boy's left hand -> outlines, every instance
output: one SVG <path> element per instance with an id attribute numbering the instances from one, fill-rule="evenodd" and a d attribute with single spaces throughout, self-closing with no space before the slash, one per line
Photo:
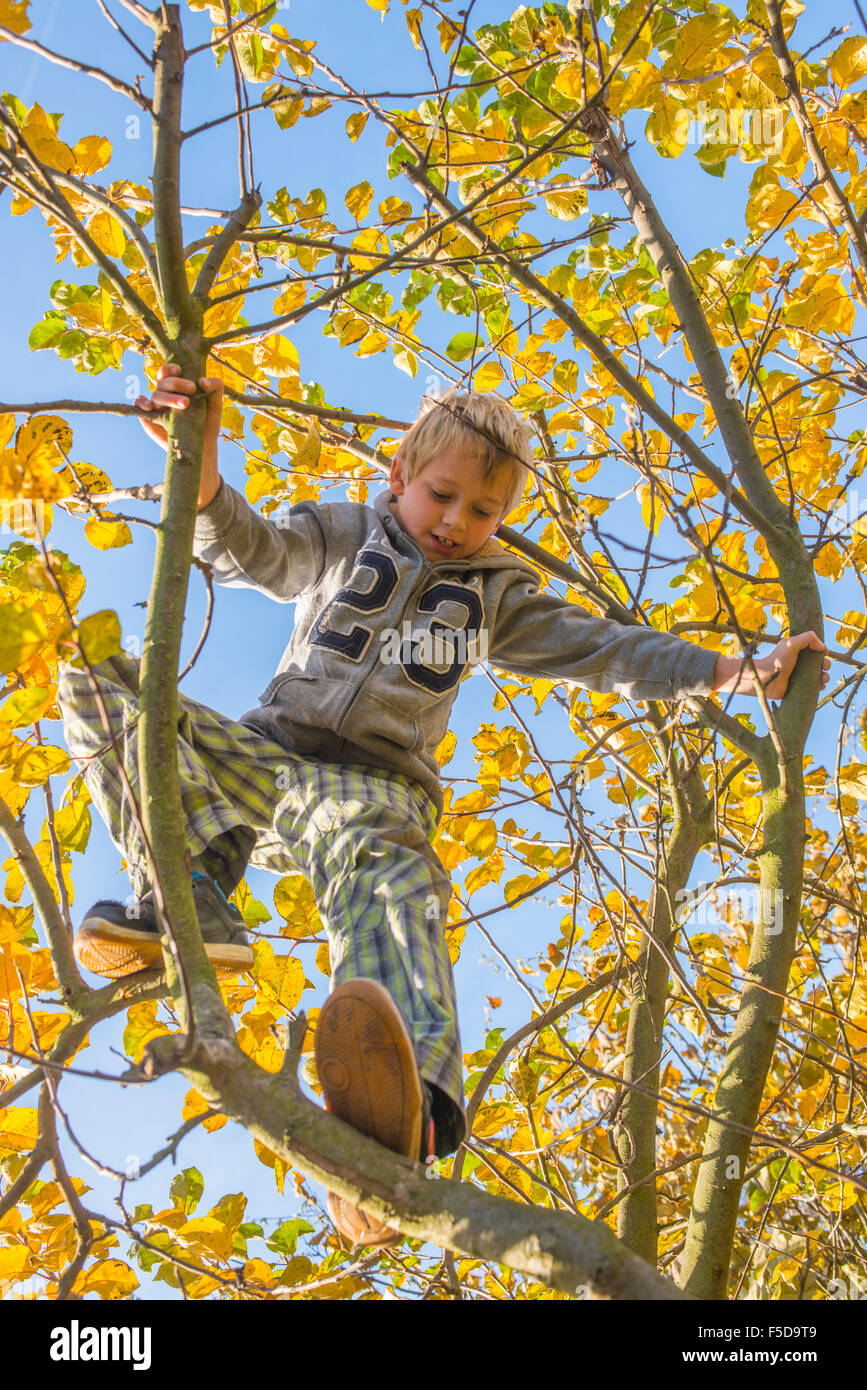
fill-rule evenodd
<path id="1" fill-rule="evenodd" d="M 776 646 L 767 656 L 754 663 L 763 683 L 770 677 L 775 677 L 765 688 L 765 694 L 769 700 L 780 700 L 786 692 L 789 678 L 797 660 L 799 652 L 805 648 L 821 651 L 826 651 L 825 644 L 814 631 L 810 630 L 782 640 Z M 825 687 L 829 679 L 830 658 L 826 656 L 823 662 L 821 689 Z M 752 680 L 752 674 L 747 669 L 743 676 L 748 680 Z"/>

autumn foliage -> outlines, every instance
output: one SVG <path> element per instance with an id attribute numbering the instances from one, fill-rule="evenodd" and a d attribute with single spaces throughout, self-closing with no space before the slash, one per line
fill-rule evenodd
<path id="1" fill-rule="evenodd" d="M 864 1284 L 867 1015 L 864 910 L 867 731 L 862 697 L 867 531 L 849 501 L 867 463 L 860 328 L 867 299 L 867 37 L 836 29 L 801 53 L 799 0 L 748 0 L 745 17 L 709 0 L 524 6 L 480 27 L 450 3 L 373 0 L 400 63 L 426 57 L 418 96 L 365 95 L 365 76 L 334 71 L 325 37 L 293 32 L 293 11 L 243 0 L 150 8 L 123 0 L 123 24 L 148 58 L 110 75 L 116 91 L 171 144 L 173 115 L 156 101 L 165 32 L 184 26 L 183 82 L 194 63 L 215 65 L 211 125 L 238 166 L 239 209 L 218 218 L 184 219 L 166 181 L 131 182 L 107 137 L 6 92 L 0 105 L 0 164 L 6 209 L 53 243 L 57 269 L 32 317 L 32 401 L 0 404 L 0 505 L 8 522 L 0 559 L 0 826 L 9 844 L 0 910 L 0 1289 L 37 1279 L 45 1297 L 128 1297 L 146 1273 L 187 1298 L 380 1298 L 385 1285 L 408 1297 L 520 1299 L 664 1295 L 587 1279 L 595 1236 L 617 1234 L 604 1259 L 631 1251 L 671 1286 L 704 1298 L 828 1299 Z M 812 627 L 834 657 L 830 689 L 818 700 L 818 666 L 803 658 L 782 702 L 728 710 L 726 695 L 653 705 L 496 670 L 471 683 L 478 725 L 466 763 L 454 733 L 439 748 L 447 800 L 436 849 L 455 883 L 447 929 L 452 960 L 495 939 L 514 904 L 535 902 L 537 930 L 521 961 L 499 963 L 522 986 L 523 1017 L 496 1027 L 503 978 L 490 974 L 486 1043 L 464 1057 L 472 1138 L 434 1181 L 401 1196 L 382 1168 L 374 1196 L 408 1238 L 399 1255 L 357 1263 L 325 1218 L 315 1172 L 270 1117 L 274 1091 L 242 1101 L 207 1061 L 180 1066 L 190 1083 L 174 1140 L 201 1124 L 217 1150 L 227 1115 L 249 1125 L 256 1153 L 295 1212 L 273 1232 L 245 1219 L 245 1194 L 229 1193 L 204 1213 L 197 1169 L 167 1175 L 164 1204 L 95 1210 L 59 1148 L 64 1067 L 88 1068 L 88 1047 L 103 1020 L 121 1014 L 130 1069 L 190 1023 L 155 973 L 126 988 L 82 979 L 71 956 L 75 862 L 89 850 L 90 798 L 57 733 L 57 662 L 72 657 L 90 667 L 121 648 L 117 615 L 87 606 L 89 551 L 136 543 L 129 491 L 97 461 L 76 460 L 75 401 L 40 404 L 41 351 L 106 380 L 104 410 L 128 415 L 111 371 L 139 361 L 149 382 L 192 333 L 201 363 L 226 386 L 222 433 L 232 481 L 264 515 L 308 497 L 365 500 L 380 487 L 404 425 L 387 394 L 359 408 L 352 362 L 381 354 L 412 379 L 500 392 L 536 429 L 535 472 L 506 534 L 574 604 L 738 656 Z M 282 1074 L 292 1020 L 307 1011 L 293 1057 L 314 1093 L 312 997 L 329 975 L 328 946 L 308 884 L 286 877 L 264 904 L 243 883 L 235 896 L 256 945 L 252 972 L 219 990 L 240 1051 L 268 1082 Z M 256 133 L 275 120 L 286 146 L 341 128 L 346 168 L 364 174 L 337 204 L 256 162 Z M 340 379 L 311 383 L 292 330 L 321 308 L 314 322 L 344 350 Z M 521 1206 L 574 1244 L 576 1265 L 541 1262 L 508 1224 Z M 32 33 L 39 0 L 0 0 L 4 56 Z M 683 179 L 702 250 L 681 252 L 685 223 L 661 216 L 662 188 Z M 700 190 L 723 178 L 731 185 L 731 225 L 702 222 Z M 79 521 L 78 541 L 67 556 L 50 544 L 58 508 Z M 367 1156 L 343 1181 L 365 1194 Z M 107 77 L 77 58 L 82 84 Z"/>

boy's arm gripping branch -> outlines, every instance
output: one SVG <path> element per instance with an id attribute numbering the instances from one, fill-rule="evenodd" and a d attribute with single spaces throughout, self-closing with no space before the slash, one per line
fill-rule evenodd
<path id="1" fill-rule="evenodd" d="M 567 679 L 595 693 L 618 693 L 637 700 L 674 700 L 689 694 L 708 695 L 713 688 L 717 653 L 645 626 L 629 626 L 593 615 L 575 604 L 539 590 L 537 582 L 523 576 L 508 587 L 499 605 L 494 631 L 489 640 L 490 661 L 517 674 Z"/>
<path id="2" fill-rule="evenodd" d="M 722 654 L 646 626 L 630 626 L 592 615 L 575 604 L 539 591 L 538 583 L 523 576 L 508 588 L 500 603 L 489 651 L 492 662 L 518 674 L 566 678 L 596 693 L 618 693 L 637 700 L 670 700 L 692 695 L 705 696 L 714 691 L 756 695 L 756 681 L 743 658 Z M 782 639 L 768 655 L 754 662 L 769 699 L 781 700 L 801 650 L 825 651 L 825 643 L 812 631 Z M 828 683 L 830 658 L 824 657 L 820 688 Z"/>
<path id="3" fill-rule="evenodd" d="M 256 588 L 279 602 L 289 602 L 320 578 L 325 564 L 326 542 L 319 511 L 312 503 L 300 503 L 281 513 L 279 526 L 256 513 L 241 495 L 222 481 L 218 468 L 218 446 L 222 412 L 223 385 L 218 379 L 201 378 L 198 384 L 181 376 L 177 363 L 167 363 L 158 368 L 156 389 L 151 397 L 141 396 L 136 401 L 144 431 L 165 450 L 168 435 L 158 416 L 165 411 L 184 410 L 199 387 L 207 396 L 207 411 L 193 552 L 211 565 L 216 582 L 230 586 Z"/>

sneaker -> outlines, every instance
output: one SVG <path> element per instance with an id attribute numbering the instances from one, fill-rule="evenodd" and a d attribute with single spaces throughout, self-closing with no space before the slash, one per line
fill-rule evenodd
<path id="1" fill-rule="evenodd" d="M 79 964 L 93 973 L 111 978 L 120 978 L 142 970 L 162 966 L 163 962 L 156 908 L 151 890 L 129 907 L 114 900 L 100 900 L 89 909 L 74 938 L 74 955 Z M 253 953 L 247 942 L 245 923 L 238 909 L 231 905 L 211 877 L 198 873 L 193 875 L 193 895 L 206 952 L 219 977 L 234 977 L 253 966 Z"/>
<path id="2" fill-rule="evenodd" d="M 419 1074 L 412 1040 L 400 1012 L 388 991 L 376 981 L 360 978 L 345 982 L 334 989 L 320 1012 L 315 1035 L 315 1061 L 326 1110 L 396 1152 L 424 1161 L 433 1152 L 434 1134 L 429 1091 Z M 399 1231 L 365 1212 L 343 1197 L 329 1192 L 327 1206 L 339 1233 L 353 1245 L 388 1246 L 403 1239 Z"/>

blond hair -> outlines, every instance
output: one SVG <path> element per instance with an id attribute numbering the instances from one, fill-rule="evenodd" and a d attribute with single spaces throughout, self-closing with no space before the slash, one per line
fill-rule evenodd
<path id="1" fill-rule="evenodd" d="M 531 459 L 532 430 L 520 420 L 510 405 L 495 394 L 465 392 L 451 394 L 443 398 L 423 397 L 419 415 L 402 438 L 398 452 L 404 466 L 404 477 L 407 482 L 418 474 L 436 457 L 453 449 L 466 453 L 479 462 L 484 481 L 488 481 L 507 469 L 508 481 L 505 516 L 517 506 L 523 492 Z"/>

